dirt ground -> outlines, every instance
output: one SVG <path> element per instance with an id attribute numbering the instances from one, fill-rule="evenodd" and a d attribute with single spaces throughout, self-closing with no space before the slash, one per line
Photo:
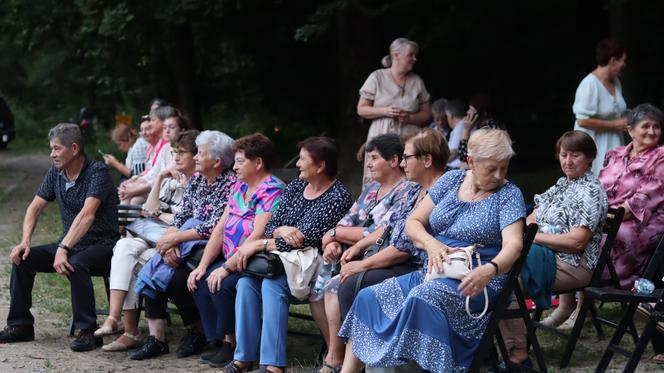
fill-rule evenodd
<path id="1" fill-rule="evenodd" d="M 49 312 L 43 303 L 36 303 L 32 310 L 36 320 L 35 330 L 37 339 L 33 342 L 12 344 L 0 344 L 0 373 L 11 372 L 150 372 L 157 371 L 180 372 L 214 372 L 206 365 L 197 364 L 197 358 L 176 359 L 174 352 L 159 358 L 141 362 L 128 360 L 126 353 L 105 353 L 98 349 L 91 352 L 77 353 L 70 350 L 66 327 L 67 320 L 62 320 L 62 315 Z M 0 327 L 4 327 L 9 305 L 9 266 L 7 258 L 11 246 L 18 243 L 22 219 L 26 208 L 50 163 L 47 155 L 21 154 L 11 151 L 2 151 L 0 158 Z M 319 342 L 296 337 L 289 339 L 289 353 L 292 352 L 290 372 L 312 372 L 311 361 Z M 573 367 L 562 371 L 577 372 L 593 372 L 599 354 L 606 344 L 607 340 L 593 343 L 593 339 L 584 339 L 576 353 L 580 355 L 585 350 L 588 358 L 577 358 L 572 361 Z M 664 371 L 650 361 L 653 350 L 649 347 L 637 371 Z M 170 347 L 172 351 L 177 347 L 182 327 L 169 328 Z M 551 372 L 561 371 L 556 367 L 557 359 L 552 358 L 547 352 L 547 362 Z M 610 371 L 617 371 L 625 361 L 620 358 L 617 363 L 612 364 Z M 39 243 L 45 242 L 38 229 L 32 242 Z M 547 347 L 559 351 L 563 346 L 551 345 Z"/>

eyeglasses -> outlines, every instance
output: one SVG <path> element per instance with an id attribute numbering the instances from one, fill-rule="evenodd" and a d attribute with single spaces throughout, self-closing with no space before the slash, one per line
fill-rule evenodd
<path id="1" fill-rule="evenodd" d="M 404 153 L 402 156 L 403 160 L 407 162 L 409 158 L 414 157 L 418 157 L 418 155 L 410 154 L 411 155 Z"/>
<path id="2" fill-rule="evenodd" d="M 193 155 L 193 152 L 189 150 L 171 150 L 171 153 L 173 157 L 174 157 L 181 154 L 186 153 L 192 153 Z"/>

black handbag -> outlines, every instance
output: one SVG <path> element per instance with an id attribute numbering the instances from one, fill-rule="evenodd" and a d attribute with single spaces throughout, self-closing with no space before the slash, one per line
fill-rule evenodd
<path id="1" fill-rule="evenodd" d="M 387 225 L 382 235 L 377 239 L 375 243 L 368 248 L 364 253 L 363 258 L 367 258 L 372 256 L 380 251 L 386 247 L 390 245 L 390 238 L 392 230 L 392 226 Z"/>
<path id="2" fill-rule="evenodd" d="M 255 254 L 249 258 L 244 273 L 255 277 L 266 278 L 272 278 L 284 274 L 284 268 L 281 259 L 277 254 L 266 252 L 261 252 Z"/>
<path id="3" fill-rule="evenodd" d="M 387 225 L 383 233 L 376 241 L 376 242 L 365 251 L 363 257 L 365 259 L 374 255 L 383 249 L 390 245 L 390 238 L 392 230 L 392 226 Z M 362 271 L 357 277 L 354 290 L 354 294 L 353 298 L 357 297 L 357 294 L 361 288 L 361 284 L 366 273 L 366 271 Z"/>

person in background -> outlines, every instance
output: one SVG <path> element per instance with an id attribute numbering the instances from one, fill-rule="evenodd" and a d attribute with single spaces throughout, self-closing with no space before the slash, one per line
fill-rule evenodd
<path id="1" fill-rule="evenodd" d="M 127 154 L 124 165 L 118 161 L 116 157 L 111 154 L 104 154 L 103 157 L 105 164 L 115 169 L 125 178 L 130 178 L 131 176 L 138 175 L 145 169 L 145 163 L 147 156 L 147 151 L 148 143 L 133 130 L 130 126 L 123 124 L 118 124 L 113 130 L 111 136 L 112 140 L 117 146 L 120 151 Z"/>
<path id="2" fill-rule="evenodd" d="M 371 73 L 359 91 L 360 96 L 357 107 L 357 113 L 361 117 L 372 121 L 368 132 L 365 144 L 377 135 L 388 133 L 395 133 L 400 134 L 403 128 L 409 126 L 421 127 L 427 125 L 431 119 L 430 95 L 427 90 L 422 79 L 412 71 L 417 59 L 419 48 L 416 42 L 403 38 L 397 38 L 390 45 L 389 54 L 383 58 L 381 62 L 384 68 L 376 70 Z M 371 177 L 365 159 L 363 185 L 370 181 Z M 364 148 L 359 150 L 364 156 Z"/>
<path id="3" fill-rule="evenodd" d="M 433 122 L 430 123 L 428 127 L 436 130 L 440 132 L 447 141 L 451 131 L 451 127 L 447 121 L 447 117 L 445 111 L 448 100 L 444 98 L 442 98 L 433 102 L 431 107 L 433 118 Z"/>
<path id="4" fill-rule="evenodd" d="M 596 57 L 597 67 L 582 80 L 576 91 L 573 109 L 576 118 L 574 129 L 586 132 L 593 138 L 597 147 L 597 155 L 592 166 L 592 170 L 595 175 L 599 175 L 605 156 L 608 151 L 624 144 L 624 133 L 628 130 L 627 119 L 622 115 L 626 110 L 627 106 L 622 94 L 622 86 L 619 78 L 626 66 L 626 60 L 627 56 L 625 48 L 620 41 L 614 38 L 607 38 L 600 41 L 596 47 Z"/>
<path id="5" fill-rule="evenodd" d="M 494 118 L 492 109 L 493 107 L 491 96 L 481 92 L 473 94 L 469 100 L 469 105 L 466 115 L 463 120 L 463 131 L 462 138 L 459 145 L 459 159 L 462 163 L 461 167 L 466 167 L 467 149 L 468 140 L 472 132 L 477 129 L 486 128 L 501 129 L 506 130 L 505 126 Z"/>
<path id="6" fill-rule="evenodd" d="M 464 118 L 467 112 L 467 106 L 461 99 L 455 99 L 448 102 L 445 108 L 446 117 L 448 123 L 452 129 L 449 138 L 448 144 L 450 151 L 450 155 L 448 163 L 448 167 L 453 168 L 459 168 L 461 164 L 459 156 L 459 150 L 464 128 Z"/>
<path id="7" fill-rule="evenodd" d="M 189 126 L 187 119 L 176 109 L 170 106 L 162 106 L 151 112 L 151 122 L 156 126 L 163 124 L 163 137 L 159 145 L 162 147 L 155 149 L 158 153 L 150 169 L 139 177 L 122 183 L 118 189 L 118 194 L 122 204 L 142 204 L 146 199 L 149 193 L 151 187 L 160 172 L 167 169 L 173 169 L 174 165 L 170 143 L 176 139 L 181 131 L 187 130 Z"/>
<path id="8" fill-rule="evenodd" d="M 625 207 L 625 214 L 610 254 L 622 288 L 630 289 L 645 267 L 664 230 L 664 148 L 659 143 L 661 136 L 661 127 L 664 117 L 661 110 L 651 104 L 640 104 L 628 116 L 628 132 L 632 140 L 628 145 L 616 148 L 607 152 L 603 167 L 598 177 L 607 193 L 610 207 Z"/>

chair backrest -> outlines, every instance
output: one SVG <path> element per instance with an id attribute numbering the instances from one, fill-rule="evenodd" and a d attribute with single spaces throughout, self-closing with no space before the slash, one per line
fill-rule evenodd
<path id="1" fill-rule="evenodd" d="M 600 249 L 600 253 L 597 264 L 590 283 L 590 286 L 600 286 L 604 285 L 602 279 L 605 267 L 608 267 L 611 279 L 610 280 L 611 284 L 619 288 L 619 281 L 612 261 L 610 255 L 612 249 L 619 229 L 623 219 L 625 211 L 623 207 L 615 208 L 610 207 L 607 213 L 607 217 L 604 222 L 603 231 L 606 236 L 603 244 Z"/>
<path id="2" fill-rule="evenodd" d="M 533 223 L 527 226 L 524 233 L 523 246 L 520 256 L 512 266 L 505 281 L 502 291 L 494 305 L 494 310 L 491 315 L 483 336 L 479 346 L 475 353 L 475 356 L 469 370 L 471 372 L 478 372 L 482 366 L 486 353 L 493 343 L 493 338 L 496 330 L 501 319 L 502 312 L 506 310 L 511 301 L 512 294 L 518 283 L 519 276 L 524 263 L 525 262 L 538 229 L 538 225 Z"/>
<path id="3" fill-rule="evenodd" d="M 123 227 L 129 224 L 135 220 L 141 217 L 142 205 L 126 205 L 122 204 L 118 206 L 118 222 L 119 226 Z"/>
<path id="4" fill-rule="evenodd" d="M 652 281 L 656 284 L 660 281 L 664 271 L 664 233 L 660 239 L 658 244 L 650 258 L 646 267 L 641 277 L 648 279 Z"/>

